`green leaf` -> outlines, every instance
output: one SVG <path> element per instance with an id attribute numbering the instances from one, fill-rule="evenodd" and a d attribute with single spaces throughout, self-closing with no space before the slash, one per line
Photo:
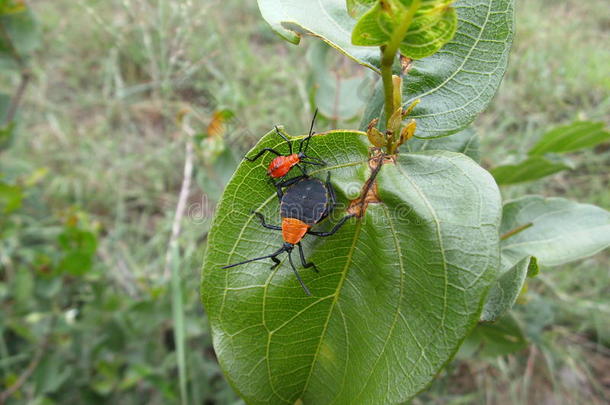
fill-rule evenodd
<path id="1" fill-rule="evenodd" d="M 20 67 L 15 59 L 14 50 L 20 58 L 25 58 L 40 45 L 40 37 L 38 27 L 32 13 L 28 10 L 18 12 L 4 15 L 0 15 L 0 25 L 9 37 L 7 38 L 0 34 L 0 68 L 13 69 Z"/>
<path id="2" fill-rule="evenodd" d="M 279 0 L 258 0 L 259 9 L 263 17 L 275 32 L 288 41 L 295 44 L 299 43 L 302 35 L 312 35 L 317 37 L 359 63 L 372 69 L 378 71 L 379 63 L 379 49 L 374 47 L 363 47 L 352 45 L 351 40 L 351 32 L 356 22 L 347 12 L 345 2 L 341 0 L 323 1 Z"/>
<path id="3" fill-rule="evenodd" d="M 554 161 L 544 156 L 532 156 L 516 164 L 502 165 L 491 169 L 490 171 L 496 180 L 498 184 L 503 185 L 514 184 L 536 180 L 559 172 L 565 170 L 574 168 L 562 160 Z"/>
<path id="4" fill-rule="evenodd" d="M 344 66 L 333 64 L 329 59 L 328 52 L 331 48 L 322 42 L 315 42 L 308 48 L 307 59 L 312 69 L 312 86 L 314 90 L 314 99 L 320 113 L 329 119 L 340 120 L 347 120 L 354 117 L 363 110 L 369 92 L 366 85 L 371 76 L 360 71 L 348 76 L 344 72 Z"/>
<path id="5" fill-rule="evenodd" d="M 400 51 L 404 56 L 414 59 L 420 59 L 436 52 L 454 36 L 457 25 L 457 18 L 455 10 L 449 6 L 451 0 L 423 0 L 419 9 L 415 13 L 413 20 L 401 42 Z M 352 44 L 363 46 L 380 46 L 388 44 L 392 39 L 394 32 L 405 18 L 412 2 L 404 5 L 397 2 L 387 10 L 379 3 L 366 12 L 358 21 L 352 32 Z"/>
<path id="6" fill-rule="evenodd" d="M 493 323 L 480 323 L 473 331 L 464 342 L 464 347 L 469 348 L 472 353 L 466 358 L 472 358 L 472 354 L 476 352 L 478 357 L 491 358 L 515 353 L 527 347 L 527 341 L 521 327 L 517 321 L 512 315 L 509 314 Z M 459 358 L 465 358 L 462 354 Z"/>
<path id="7" fill-rule="evenodd" d="M 400 53 L 403 55 L 412 59 L 420 59 L 432 55 L 453 38 L 457 28 L 457 16 L 455 8 L 447 7 L 440 12 L 415 18 L 400 46 Z"/>
<path id="8" fill-rule="evenodd" d="M 481 317 L 481 321 L 488 322 L 494 321 L 505 315 L 513 306 L 523 288 L 527 276 L 537 271 L 537 263 L 535 257 L 527 256 L 502 273 L 500 275 L 493 285 L 486 300 Z"/>
<path id="9" fill-rule="evenodd" d="M 442 137 L 459 131 L 469 125 L 479 113 L 485 109 L 496 92 L 506 68 L 514 29 L 513 0 L 457 0 L 454 6 L 458 16 L 458 26 L 455 36 L 436 54 L 414 62 L 403 87 L 403 100 L 407 106 L 420 97 L 422 101 L 409 118 L 415 118 L 418 126 L 417 137 Z M 348 15 L 343 2 L 337 1 L 314 2 L 297 0 L 259 0 L 258 4 L 263 16 L 276 32 L 292 42 L 298 43 L 301 35 L 306 34 L 318 37 L 360 63 L 377 71 L 380 65 L 380 53 L 378 47 L 359 47 L 351 44 L 351 33 L 356 21 Z M 361 130 L 374 118 L 379 118 L 383 110 L 383 92 L 376 92 L 367 111 Z"/>
<path id="10" fill-rule="evenodd" d="M 479 163 L 480 157 L 479 142 L 478 137 L 472 128 L 468 128 L 458 133 L 442 138 L 422 139 L 414 138 L 408 141 L 402 149 L 406 148 L 410 152 L 429 150 L 444 150 L 463 153 Z"/>
<path id="11" fill-rule="evenodd" d="M 576 122 L 572 124 L 556 128 L 544 134 L 529 152 L 530 155 L 539 155 L 551 152 L 558 153 L 562 153 L 574 151 L 595 146 L 603 142 L 610 140 L 610 132 L 604 130 L 605 123 L 601 122 Z"/>
<path id="12" fill-rule="evenodd" d="M 273 271 L 269 269 L 271 262 L 255 262 L 226 270 L 222 266 L 275 251 L 283 243 L 279 232 L 262 228 L 250 211 L 255 210 L 264 214 L 270 224 L 279 224 L 277 197 L 264 172 L 271 156 L 256 163 L 242 162 L 225 190 L 210 233 L 202 277 L 202 297 L 210 322 L 216 354 L 227 378 L 248 403 L 294 403 L 300 398 L 305 403 L 394 403 L 408 399 L 424 388 L 453 355 L 464 337 L 478 319 L 487 290 L 495 276 L 498 257 L 499 192 L 491 176 L 465 155 L 442 151 L 399 154 L 396 163 L 384 164 L 377 176 L 379 204 L 370 204 L 363 219 L 351 218 L 337 234 L 327 238 L 304 237 L 305 256 L 319 267 L 320 273 L 301 268 L 300 273 L 313 295 L 309 297 L 304 294 L 286 262 Z M 354 131 L 332 131 L 313 136 L 309 152 L 327 162 L 327 167 L 312 171 L 312 175 L 323 179 L 330 170 L 340 205 L 330 222 L 315 227 L 326 230 L 343 215 L 348 201 L 357 197 L 369 173 L 366 134 Z M 252 152 L 268 146 L 286 151 L 286 145 L 271 131 L 255 147 Z"/>
<path id="13" fill-rule="evenodd" d="M 546 266 L 556 266 L 590 256 L 610 246 L 610 212 L 596 206 L 587 204 L 582 204 L 560 198 L 544 198 L 540 196 L 527 196 L 504 204 L 502 223 L 500 233 L 504 234 L 532 222 L 530 227 L 506 239 L 501 242 L 502 255 L 508 265 L 513 265 L 528 256 L 535 256 L 540 264 Z"/>

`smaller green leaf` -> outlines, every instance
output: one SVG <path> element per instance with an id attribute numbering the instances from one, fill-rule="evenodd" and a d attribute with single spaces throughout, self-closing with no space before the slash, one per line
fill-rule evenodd
<path id="1" fill-rule="evenodd" d="M 452 1 L 438 0 L 426 0 L 415 14 L 413 20 L 401 42 L 400 51 L 404 56 L 414 59 L 420 59 L 435 53 L 446 43 L 452 39 L 457 28 L 457 15 L 454 9 L 448 6 Z M 363 46 L 382 46 L 391 41 L 395 31 L 406 17 L 412 2 L 397 3 L 390 7 L 383 7 L 381 1 L 365 13 L 357 23 L 352 32 L 352 44 Z"/>
<path id="2" fill-rule="evenodd" d="M 490 170 L 497 183 L 500 185 L 514 184 L 536 180 L 568 169 L 574 168 L 564 160 L 554 161 L 546 157 L 540 156 L 532 156 L 516 164 L 511 164 L 498 166 Z"/>
<path id="3" fill-rule="evenodd" d="M 610 140 L 610 132 L 604 130 L 605 123 L 601 122 L 576 122 L 572 124 L 556 128 L 544 134 L 529 152 L 530 155 L 539 155 L 550 152 L 559 153 L 564 153 L 595 146 L 606 141 Z"/>
<path id="4" fill-rule="evenodd" d="M 610 246 L 610 212 L 596 206 L 587 204 L 581 204 L 561 198 L 544 198 L 540 196 L 527 196 L 504 204 L 502 224 L 499 233 L 505 234 L 526 224 L 533 223 L 530 227 L 502 241 L 501 248 L 503 261 L 512 266 L 527 256 L 536 256 L 540 265 L 551 266 L 563 264 L 590 256 Z"/>
<path id="5" fill-rule="evenodd" d="M 392 34 L 393 29 L 397 22 L 393 20 L 389 13 L 384 10 L 379 3 L 378 3 L 363 15 L 359 20 L 353 30 L 351 40 L 353 45 L 366 46 L 378 46 L 383 45 L 388 42 Z"/>
<path id="6" fill-rule="evenodd" d="M 457 14 L 455 9 L 449 7 L 440 12 L 436 12 L 431 15 L 425 15 L 415 19 L 409 29 L 406 36 L 403 40 L 399 50 L 401 54 L 412 59 L 420 59 L 431 55 L 435 53 L 444 45 L 452 39 L 455 34 L 457 27 Z"/>
<path id="7" fill-rule="evenodd" d="M 514 353 L 527 348 L 527 341 L 521 327 L 517 321 L 512 315 L 509 314 L 493 323 L 480 323 L 467 338 L 464 343 L 463 347 L 469 350 L 471 358 L 474 352 L 478 352 L 479 356 L 488 358 L 502 356 Z M 464 358 L 464 354 L 460 353 L 459 357 Z"/>
<path id="8" fill-rule="evenodd" d="M 505 271 L 500 274 L 498 278 L 492 286 L 485 303 L 481 317 L 481 321 L 486 322 L 493 322 L 506 314 L 513 306 L 523 288 L 526 278 L 531 273 L 537 272 L 537 263 L 535 257 L 527 256 Z"/>
<path id="9" fill-rule="evenodd" d="M 455 134 L 441 138 L 432 138 L 422 139 L 414 138 L 408 141 L 403 148 L 406 148 L 410 152 L 414 152 L 426 150 L 444 150 L 462 153 L 479 162 L 480 158 L 479 143 L 478 136 L 470 127 Z"/>

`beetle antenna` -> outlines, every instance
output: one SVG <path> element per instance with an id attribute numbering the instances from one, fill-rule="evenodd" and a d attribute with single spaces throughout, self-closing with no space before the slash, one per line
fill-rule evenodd
<path id="1" fill-rule="evenodd" d="M 288 254 L 289 261 L 295 275 L 300 284 L 307 295 L 309 296 L 313 295 L 311 293 L 301 278 L 293 262 L 291 255 L 292 251 L 289 251 Z"/>
<path id="2" fill-rule="evenodd" d="M 252 262 L 269 258 L 275 257 L 284 252 L 286 249 L 284 246 L 277 251 L 271 254 L 255 258 L 232 264 L 221 267 L 223 269 L 227 269 L 241 265 Z"/>
<path id="3" fill-rule="evenodd" d="M 317 116 L 318 112 L 318 108 L 316 108 L 316 109 L 313 116 L 308 136 L 301 141 L 299 148 L 299 152 L 301 152 L 304 143 L 306 142 L 305 147 L 302 153 L 306 153 L 310 140 L 314 133 L 313 130 Z"/>

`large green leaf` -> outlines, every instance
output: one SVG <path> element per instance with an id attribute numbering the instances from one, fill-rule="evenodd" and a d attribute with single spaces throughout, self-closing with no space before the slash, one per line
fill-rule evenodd
<path id="1" fill-rule="evenodd" d="M 461 154 L 443 151 L 425 151 L 398 155 L 395 163 L 384 164 L 377 177 L 380 204 L 371 204 L 362 220 L 353 218 L 336 234 L 327 238 L 304 237 L 306 256 L 319 266 L 320 274 L 301 268 L 301 274 L 312 293 L 311 298 L 303 293 L 286 262 L 273 271 L 269 271 L 270 262 L 257 262 L 225 270 L 222 266 L 275 251 L 283 242 L 279 232 L 262 228 L 250 210 L 262 211 L 270 223 L 279 224 L 277 197 L 264 172 L 269 158 L 258 163 L 242 162 L 229 183 L 219 205 L 209 238 L 202 278 L 202 299 L 209 317 L 216 354 L 230 382 L 249 404 L 293 403 L 300 398 L 307 404 L 338 403 L 393 403 L 405 400 L 424 388 L 455 352 L 460 343 L 478 319 L 486 293 L 495 275 L 498 259 L 499 192 L 493 178 L 470 159 Z M 329 170 L 341 204 L 331 222 L 344 215 L 346 200 L 356 198 L 369 173 L 367 137 L 361 132 L 334 131 L 314 136 L 309 150 L 329 164 L 311 174 L 323 178 Z M 272 131 L 262 139 L 253 151 L 268 147 L 287 149 Z M 320 229 L 327 229 L 332 224 L 319 224 Z"/>
<path id="2" fill-rule="evenodd" d="M 558 153 L 569 152 L 585 148 L 592 147 L 600 143 L 610 140 L 610 132 L 604 130 L 605 123 L 601 122 L 576 122 L 572 124 L 556 128 L 544 134 L 529 152 L 530 155 L 538 155 L 551 152 Z"/>
<path id="3" fill-rule="evenodd" d="M 598 207 L 587 204 L 582 204 L 560 198 L 544 198 L 540 196 L 527 196 L 504 204 L 502 223 L 500 233 L 504 234 L 531 223 L 530 227 L 521 231 L 501 242 L 502 256 L 507 265 L 513 265 L 528 256 L 535 256 L 541 265 L 552 266 L 562 264 L 590 256 L 610 246 L 610 212 Z"/>
<path id="4" fill-rule="evenodd" d="M 416 118 L 418 126 L 417 137 L 439 137 L 454 133 L 468 126 L 480 112 L 486 108 L 498 88 L 506 67 L 514 30 L 513 11 L 513 0 L 457 0 L 454 5 L 458 16 L 458 26 L 454 38 L 433 56 L 414 61 L 403 88 L 403 98 L 406 106 L 419 97 L 421 101 L 410 118 Z M 360 63 L 376 70 L 380 64 L 380 53 L 378 47 L 359 47 L 351 44 L 350 37 L 356 21 L 348 16 L 344 0 L 305 1 L 297 0 L 259 0 L 258 4 L 264 18 L 281 36 L 297 44 L 301 35 L 306 34 L 318 37 Z M 380 117 L 383 110 L 383 95 L 380 91 L 370 102 L 375 105 L 367 110 L 364 126 L 373 118 Z"/>
<path id="5" fill-rule="evenodd" d="M 540 156 L 531 156 L 526 159 L 516 164 L 510 164 L 494 167 L 491 172 L 498 184 L 503 185 L 514 184 L 536 180 L 559 172 L 565 170 L 573 168 L 566 161 L 560 160 L 552 160 L 546 157 Z"/>

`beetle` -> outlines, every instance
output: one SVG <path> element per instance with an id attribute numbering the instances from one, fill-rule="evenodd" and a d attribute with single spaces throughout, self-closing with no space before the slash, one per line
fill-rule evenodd
<path id="1" fill-rule="evenodd" d="M 280 215 L 282 219 L 282 226 L 276 226 L 267 223 L 264 216 L 258 212 L 253 212 L 259 219 L 263 227 L 282 232 L 283 244 L 278 250 L 268 255 L 263 256 L 224 266 L 221 268 L 226 269 L 256 261 L 270 258 L 274 263 L 272 270 L 279 266 L 281 262 L 277 257 L 284 252 L 288 253 L 289 262 L 296 277 L 307 295 L 312 295 L 301 278 L 294 264 L 291 254 L 295 246 L 298 248 L 301 263 L 304 268 L 313 268 L 314 271 L 318 272 L 316 265 L 306 260 L 301 242 L 304 236 L 308 234 L 320 237 L 327 237 L 336 233 L 354 214 L 345 215 L 330 231 L 324 232 L 314 231 L 310 229 L 330 215 L 336 205 L 336 196 L 330 180 L 330 171 L 325 182 L 309 176 L 300 176 L 292 178 L 279 184 L 277 189 L 280 202 Z M 282 190 L 285 186 L 286 190 Z"/>
<path id="2" fill-rule="evenodd" d="M 313 130 L 318 111 L 316 108 L 311 124 L 309 134 L 300 141 L 299 148 L 297 153 L 293 153 L 293 147 L 292 142 L 275 127 L 276 133 L 288 144 L 289 154 L 285 155 L 272 148 L 265 148 L 260 151 L 253 157 L 243 157 L 250 162 L 254 162 L 267 152 L 277 155 L 270 163 L 267 170 L 267 175 L 275 179 L 280 179 L 287 175 L 292 168 L 296 166 L 301 170 L 302 175 L 306 175 L 305 169 L 302 165 L 310 165 L 325 166 L 324 162 L 318 158 L 312 157 L 306 154 L 311 139 L 314 133 Z"/>

